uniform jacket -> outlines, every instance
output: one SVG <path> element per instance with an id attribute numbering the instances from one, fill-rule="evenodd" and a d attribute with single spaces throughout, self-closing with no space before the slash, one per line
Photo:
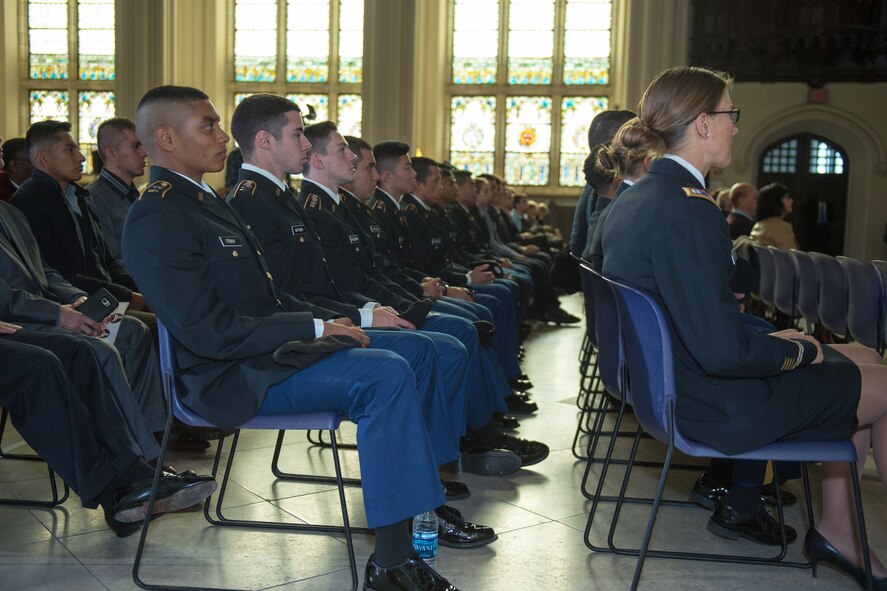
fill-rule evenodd
<path id="1" fill-rule="evenodd" d="M 98 221 L 85 202 L 88 191 L 74 184 L 82 214 L 79 218 L 69 209 L 60 186 L 53 178 L 39 170 L 34 170 L 32 177 L 23 183 L 10 202 L 21 210 L 28 219 L 41 250 L 48 264 L 57 270 L 72 284 L 90 293 L 104 287 L 120 301 L 129 301 L 136 285 L 128 271 L 110 254 L 104 241 Z"/>
<path id="2" fill-rule="evenodd" d="M 86 293 L 73 286 L 56 271 L 45 265 L 35 238 L 25 217 L 16 207 L 0 201 L 0 318 L 11 322 L 41 324 L 56 326 L 62 304 L 69 304 Z"/>
<path id="3" fill-rule="evenodd" d="M 691 173 L 675 161 L 662 159 L 654 161 L 644 179 L 624 191 L 609 208 L 609 216 L 603 229 L 603 274 L 647 291 L 659 302 L 669 321 L 673 342 L 676 384 L 678 389 L 677 421 L 685 435 L 731 454 L 756 448 L 792 433 L 802 419 L 792 401 L 814 397 L 811 391 L 819 388 L 828 363 L 787 372 L 785 366 L 799 355 L 796 343 L 759 333 L 742 323 L 736 300 L 728 286 L 733 271 L 732 246 L 723 214 Z M 849 436 L 853 430 L 849 425 L 823 435 L 828 439 Z M 845 401 L 855 405 L 852 375 L 848 375 Z M 803 365 L 809 364 L 815 353 L 811 344 L 805 343 Z M 856 400 L 860 389 L 856 370 Z"/>
<path id="4" fill-rule="evenodd" d="M 411 242 L 411 251 L 416 267 L 431 276 L 436 276 L 453 285 L 460 286 L 465 286 L 468 282 L 466 275 L 468 270 L 454 263 L 450 257 L 448 246 L 449 232 L 447 228 L 437 220 L 433 211 L 420 202 L 415 196 L 409 194 L 402 197 L 401 206 L 410 236 L 415 237 Z"/>
<path id="5" fill-rule="evenodd" d="M 309 306 L 277 290 L 264 260 L 263 248 L 230 207 L 219 196 L 164 168 L 153 166 L 150 174 L 151 182 L 131 209 L 124 227 L 122 246 L 125 263 L 144 290 L 145 297 L 172 336 L 180 390 L 187 405 L 221 428 L 232 428 L 255 416 L 269 388 L 285 380 L 298 369 L 276 363 L 271 356 L 280 345 L 293 340 L 312 340 L 315 336 L 314 318 Z"/>

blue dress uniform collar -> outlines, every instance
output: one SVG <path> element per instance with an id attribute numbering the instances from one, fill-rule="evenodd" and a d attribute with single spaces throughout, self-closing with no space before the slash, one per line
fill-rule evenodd
<path id="1" fill-rule="evenodd" d="M 302 181 L 303 187 L 303 191 L 305 191 L 305 184 L 309 183 L 307 191 L 311 191 L 311 186 L 316 187 L 332 199 L 336 205 L 339 205 L 341 200 L 340 196 L 336 192 L 329 188 L 317 182 L 307 178 Z M 317 195 L 317 190 L 312 191 Z"/>
<path id="2" fill-rule="evenodd" d="M 269 180 L 282 191 L 287 192 L 288 188 L 282 179 L 278 179 L 268 171 L 257 166 L 247 163 L 242 163 L 241 170 L 255 173 Z"/>
<path id="3" fill-rule="evenodd" d="M 668 153 L 663 156 L 663 160 L 667 159 L 677 163 L 682 167 L 692 174 L 692 175 L 698 183 L 700 188 L 705 188 L 705 182 L 704 177 L 698 169 L 685 159 L 677 155 Z"/>

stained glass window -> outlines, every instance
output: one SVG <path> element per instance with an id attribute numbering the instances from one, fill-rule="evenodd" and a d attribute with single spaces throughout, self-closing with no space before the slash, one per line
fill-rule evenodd
<path id="1" fill-rule="evenodd" d="M 844 174 L 844 157 L 842 153 L 833 146 L 820 140 L 815 139 L 811 139 L 810 150 L 810 173 L 815 174 Z"/>
<path id="2" fill-rule="evenodd" d="M 68 0 L 31 0 L 28 5 L 29 69 L 29 79 L 68 79 Z"/>
<path id="3" fill-rule="evenodd" d="M 303 121 L 305 125 L 329 120 L 330 116 L 329 103 L 329 99 L 328 95 L 314 94 L 289 94 L 285 97 L 294 102 L 300 107 Z"/>
<path id="4" fill-rule="evenodd" d="M 78 18 L 79 76 L 81 80 L 115 80 L 115 8 L 113 0 L 79 0 L 77 8 Z"/>
<path id="5" fill-rule="evenodd" d="M 798 150 L 798 139 L 793 139 L 782 143 L 770 150 L 764 155 L 762 168 L 764 173 L 785 173 L 792 174 L 796 173 L 797 168 Z"/>
<path id="6" fill-rule="evenodd" d="M 612 6 L 611 0 L 567 0 L 565 27 L 563 83 L 570 85 L 609 85 L 610 46 L 610 37 Z"/>
<path id="7" fill-rule="evenodd" d="M 276 78 L 277 44 L 277 0 L 237 0 L 235 7 L 234 52 L 235 82 L 274 82 Z"/>
<path id="8" fill-rule="evenodd" d="M 453 84 L 495 84 L 497 77 L 499 26 L 499 0 L 455 0 L 453 43 Z"/>
<path id="9" fill-rule="evenodd" d="M 584 173 L 584 163 L 589 151 L 588 142 L 588 128 L 591 121 L 598 113 L 608 108 L 608 99 L 604 97 L 563 97 L 561 107 L 561 125 L 560 186 L 584 186 L 585 182 Z"/>
<path id="10" fill-rule="evenodd" d="M 97 146 L 97 134 L 98 128 L 102 121 L 114 117 L 115 113 L 115 97 L 113 92 L 89 91 L 80 91 L 78 99 L 79 120 L 78 131 L 78 141 L 82 150 L 87 157 L 85 172 L 89 174 L 93 172 L 91 153 Z"/>
<path id="11" fill-rule="evenodd" d="M 506 105 L 505 148 L 505 170 L 504 175 L 507 183 L 519 185 L 547 185 L 550 172 L 550 164 L 552 101 L 551 97 L 508 97 Z"/>
<path id="12" fill-rule="evenodd" d="M 29 96 L 30 115 L 29 120 L 29 125 L 36 122 L 46 120 L 69 121 L 69 111 L 68 92 L 63 90 L 43 90 L 35 89 L 30 91 Z"/>
<path id="13" fill-rule="evenodd" d="M 329 41 L 330 5 L 329 0 L 288 0 L 287 5 L 286 63 L 287 67 L 287 82 L 323 83 L 329 79 L 329 63 L 330 45 Z"/>
<path id="14" fill-rule="evenodd" d="M 508 56 L 508 83 L 515 85 L 528 85 L 551 84 L 553 67 L 554 17 L 555 0 L 510 0 L 509 7 Z"/>
<path id="15" fill-rule="evenodd" d="M 343 83 L 362 83 L 363 34 L 364 14 L 364 0 L 339 0 L 339 60 L 338 69 L 339 81 Z"/>
<path id="16" fill-rule="evenodd" d="M 451 150 L 450 161 L 456 168 L 468 170 L 474 175 L 494 172 L 495 141 L 496 135 L 496 112 L 497 98 L 490 96 L 454 96 L 451 101 Z"/>
<path id="17" fill-rule="evenodd" d="M 337 126 L 341 135 L 350 135 L 360 137 L 361 133 L 362 109 L 362 99 L 360 95 L 340 95 L 338 98 L 338 109 Z"/>

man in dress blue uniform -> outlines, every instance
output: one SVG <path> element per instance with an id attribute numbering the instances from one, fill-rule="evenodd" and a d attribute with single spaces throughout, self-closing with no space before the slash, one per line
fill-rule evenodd
<path id="1" fill-rule="evenodd" d="M 316 321 L 307 306 L 276 289 L 258 242 L 227 204 L 202 180 L 204 173 L 223 169 L 229 137 L 220 127 L 220 118 L 206 94 L 194 88 L 165 86 L 150 90 L 140 101 L 136 115 L 137 133 L 152 159 L 151 182 L 126 219 L 122 244 L 124 260 L 138 281 L 147 287 L 145 295 L 172 335 L 185 404 L 223 429 L 238 425 L 255 415 L 327 411 L 338 412 L 356 421 L 367 524 L 376 529 L 376 551 L 366 566 L 365 589 L 455 589 L 412 552 L 408 519 L 443 504 L 443 496 L 427 431 L 419 408 L 413 372 L 403 358 L 385 350 L 343 349 L 303 367 L 277 364 L 272 354 L 283 344 L 293 340 L 310 341 L 325 335 L 348 335 L 365 347 L 370 342 L 362 330 L 340 323 Z"/>

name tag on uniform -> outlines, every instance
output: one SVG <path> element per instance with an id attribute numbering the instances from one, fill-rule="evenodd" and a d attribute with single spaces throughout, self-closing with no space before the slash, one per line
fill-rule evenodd
<path id="1" fill-rule="evenodd" d="M 442 243 L 442 239 L 440 238 L 431 238 L 431 242 L 432 246 L 440 246 Z"/>
<path id="2" fill-rule="evenodd" d="M 359 235 L 355 234 L 353 234 L 348 237 L 351 244 L 356 244 L 360 243 L 360 239 Z"/>
<path id="3" fill-rule="evenodd" d="M 242 247 L 243 245 L 239 236 L 218 236 L 219 239 L 223 247 L 227 247 L 231 248 L 236 247 Z"/>
<path id="4" fill-rule="evenodd" d="M 376 234 L 380 234 L 382 231 L 380 226 L 375 224 L 370 224 L 369 228 L 371 232 Z"/>
<path id="5" fill-rule="evenodd" d="M 291 228 L 292 234 L 295 236 L 301 235 L 305 233 L 306 229 L 304 225 L 292 225 Z"/>
<path id="6" fill-rule="evenodd" d="M 402 246 L 404 243 L 404 239 L 402 236 L 398 236 L 397 240 L 398 246 Z"/>

